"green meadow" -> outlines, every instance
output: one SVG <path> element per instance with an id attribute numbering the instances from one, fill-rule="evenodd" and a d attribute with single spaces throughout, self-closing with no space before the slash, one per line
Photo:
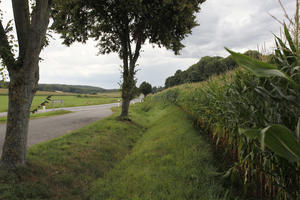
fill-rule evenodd
<path id="1" fill-rule="evenodd" d="M 44 102 L 49 95 L 53 95 L 50 100 L 63 100 L 65 104 L 56 103 L 53 105 L 50 101 L 46 106 L 46 108 L 55 108 L 64 107 L 68 107 L 85 106 L 92 105 L 105 104 L 117 102 L 120 98 L 120 94 L 119 92 L 109 93 L 102 93 L 95 95 L 86 95 L 82 94 L 78 95 L 69 93 L 64 93 L 60 94 L 54 93 L 38 92 L 34 99 L 32 103 L 32 109 L 33 109 L 37 108 L 40 104 Z M 0 92 L 0 112 L 7 112 L 8 108 L 8 98 L 7 94 L 4 94 L 5 90 L 1 91 Z"/>

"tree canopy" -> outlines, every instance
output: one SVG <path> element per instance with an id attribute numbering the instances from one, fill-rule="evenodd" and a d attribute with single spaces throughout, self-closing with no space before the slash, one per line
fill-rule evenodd
<path id="1" fill-rule="evenodd" d="M 185 83 L 198 82 L 207 80 L 210 77 L 215 74 L 220 74 L 237 67 L 236 63 L 230 56 L 226 58 L 218 57 L 219 56 L 213 57 L 206 56 L 201 58 L 199 62 L 191 66 L 186 70 L 185 71 L 177 70 L 175 74 L 174 75 L 167 78 L 165 82 L 165 88 L 171 87 L 177 85 Z"/>
<path id="2" fill-rule="evenodd" d="M 142 82 L 139 88 L 139 91 L 146 96 L 151 93 L 152 93 L 152 87 L 150 83 L 143 81 L 145 82 Z"/>

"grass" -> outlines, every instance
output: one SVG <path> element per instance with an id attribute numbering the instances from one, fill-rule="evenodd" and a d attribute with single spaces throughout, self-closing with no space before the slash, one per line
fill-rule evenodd
<path id="1" fill-rule="evenodd" d="M 14 173 L 9 174 L 4 171 L 0 171 L 0 199 L 7 199 L 11 200 L 24 199 L 44 199 L 67 200 L 86 199 L 91 183 L 100 177 L 102 177 L 127 155 L 134 144 L 145 130 L 138 125 L 128 122 L 121 122 L 115 119 L 115 117 L 111 117 L 102 121 L 94 123 L 64 136 L 41 144 L 35 145 L 29 149 L 28 156 L 28 165 L 24 168 L 19 169 Z"/>
<path id="2" fill-rule="evenodd" d="M 56 111 L 54 111 L 42 113 L 38 113 L 32 114 L 31 113 L 30 118 L 33 119 L 47 117 L 58 115 L 60 115 L 72 113 L 72 111 L 60 110 Z M 7 117 L 0 117 L 0 123 L 6 123 L 7 121 Z"/>
<path id="3" fill-rule="evenodd" d="M 187 115 L 178 108 L 174 106 L 169 106 L 165 107 L 157 106 L 149 109 L 146 115 L 148 120 L 142 122 L 147 129 L 143 136 L 134 147 L 131 154 L 129 155 L 119 164 L 103 178 L 100 178 L 93 187 L 91 194 L 91 199 L 96 200 L 100 199 L 119 200 L 138 200 L 136 199 L 147 200 L 153 199 L 158 200 L 181 200 L 185 199 L 192 200 L 214 200 L 218 199 L 223 189 L 216 177 L 217 173 L 213 165 L 212 153 L 210 147 L 194 128 Z M 142 110 L 148 110 L 150 105 L 143 105 Z"/>
<path id="4" fill-rule="evenodd" d="M 186 114 L 174 106 L 167 106 L 145 103 L 131 107 L 131 122 L 119 121 L 116 117 L 118 113 L 106 119 L 92 124 L 59 138 L 31 147 L 28 152 L 28 164 L 25 168 L 21 168 L 10 174 L 4 171 L 0 171 L 0 199 L 16 200 L 21 199 L 51 199 L 56 200 L 61 199 L 65 200 L 88 199 L 171 199 L 218 199 L 218 194 L 222 193 L 222 188 L 216 176 L 216 169 L 212 166 L 213 160 L 210 148 L 192 126 Z"/>
<path id="5" fill-rule="evenodd" d="M 113 93 L 103 93 L 96 95 L 56 95 L 52 96 L 51 100 L 64 100 L 64 104 L 57 104 L 59 103 L 54 104 L 54 108 L 65 107 L 72 107 L 81 106 L 94 105 L 112 103 L 117 102 L 119 98 L 119 94 L 120 93 L 117 92 Z M 32 109 L 34 109 L 38 107 L 41 103 L 45 101 L 47 96 L 52 94 L 50 93 L 46 95 L 39 94 L 35 96 L 32 105 Z M 8 108 L 8 96 L 4 94 L 5 95 L 0 95 L 0 112 L 7 112 Z M 48 103 L 45 108 L 53 108 L 53 107 L 52 103 Z"/>

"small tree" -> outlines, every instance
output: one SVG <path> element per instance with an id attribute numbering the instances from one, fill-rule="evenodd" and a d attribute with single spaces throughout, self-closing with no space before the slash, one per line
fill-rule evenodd
<path id="1" fill-rule="evenodd" d="M 13 43 L 9 38 L 10 31 L 12 30 L 10 23 L 4 28 L 2 18 L 0 20 L 0 58 L 4 67 L 5 65 L 9 73 L 10 82 L 9 85 L 9 106 L 8 110 L 6 134 L 1 161 L 1 165 L 8 168 L 14 168 L 17 166 L 26 164 L 26 153 L 28 128 L 30 109 L 33 98 L 36 91 L 39 78 L 39 55 L 44 44 L 46 32 L 49 22 L 49 16 L 51 0 L 38 0 L 32 1 L 32 12 L 30 12 L 30 4 L 29 0 L 12 0 L 15 26 L 16 26 L 18 49 L 18 56 L 13 49 Z"/>
<path id="2" fill-rule="evenodd" d="M 145 82 L 142 82 L 139 88 L 139 91 L 146 96 L 151 93 L 152 93 L 152 88 L 151 84 L 144 81 Z"/>
<path id="3" fill-rule="evenodd" d="M 200 4 L 206 0 L 108 0 L 71 0 L 73 1 L 58 0 L 59 3 L 53 13 L 54 21 L 52 28 L 61 34 L 64 40 L 64 44 L 69 45 L 76 41 L 82 42 L 86 42 L 89 38 L 93 38 L 98 41 L 99 53 L 104 54 L 114 52 L 118 53 L 123 62 L 122 100 L 122 108 L 121 117 L 128 118 L 129 103 L 133 96 L 135 84 L 136 63 L 139 57 L 142 46 L 147 40 L 150 43 L 165 47 L 172 50 L 177 54 L 184 46 L 181 42 L 191 31 L 193 27 L 197 26 L 195 13 L 200 10 Z"/>

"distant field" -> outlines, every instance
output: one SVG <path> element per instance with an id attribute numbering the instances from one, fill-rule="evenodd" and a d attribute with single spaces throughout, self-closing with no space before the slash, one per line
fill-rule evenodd
<path id="1" fill-rule="evenodd" d="M 52 100 L 64 100 L 64 104 L 62 105 L 57 103 L 53 106 L 56 108 L 61 107 L 70 107 L 81 106 L 94 105 L 112 103 L 117 102 L 120 97 L 120 92 L 100 93 L 96 95 L 90 95 L 66 93 L 44 92 L 37 92 L 37 94 L 34 99 L 33 101 L 32 108 L 33 109 L 37 108 L 41 103 L 45 101 L 47 96 L 52 95 L 53 95 L 51 99 Z M 8 109 L 8 101 L 7 90 L 5 89 L 0 89 L 0 112 L 6 112 Z M 48 103 L 45 108 L 51 108 L 53 107 L 52 103 Z"/>

